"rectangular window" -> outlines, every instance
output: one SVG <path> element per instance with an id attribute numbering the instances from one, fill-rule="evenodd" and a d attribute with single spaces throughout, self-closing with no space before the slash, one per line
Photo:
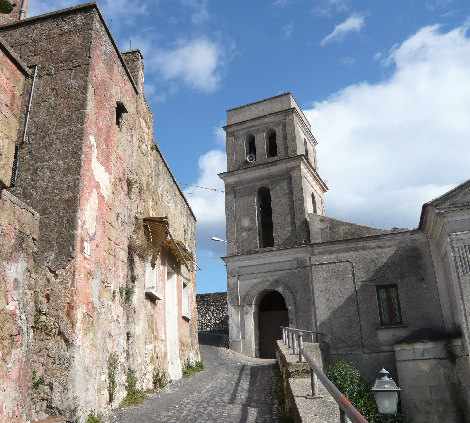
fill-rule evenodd
<path id="1" fill-rule="evenodd" d="M 159 292 L 157 288 L 158 284 L 158 278 L 157 274 L 158 270 L 158 265 L 156 261 L 151 262 L 153 261 L 149 258 L 147 258 L 145 264 L 145 295 L 153 300 L 161 300 L 163 297 Z"/>
<path id="2" fill-rule="evenodd" d="M 183 282 L 182 299 L 182 315 L 185 319 L 189 320 L 191 319 L 189 309 L 189 287 L 187 283 Z"/>
<path id="3" fill-rule="evenodd" d="M 403 325 L 402 321 L 399 298 L 398 293 L 398 289 L 397 285 L 383 285 L 376 287 L 377 291 L 377 295 L 379 310 L 380 320 L 381 326 Z"/>

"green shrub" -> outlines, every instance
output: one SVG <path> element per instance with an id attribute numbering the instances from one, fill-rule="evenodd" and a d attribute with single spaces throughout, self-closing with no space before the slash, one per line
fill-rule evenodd
<path id="1" fill-rule="evenodd" d="M 166 387 L 167 383 L 166 377 L 164 373 L 160 373 L 160 369 L 157 369 L 154 374 L 153 377 L 153 383 L 154 389 Z"/>
<path id="2" fill-rule="evenodd" d="M 38 389 L 40 385 L 44 384 L 45 383 L 45 379 L 43 375 L 42 375 L 39 377 L 37 377 L 37 373 L 36 370 L 33 370 L 32 375 L 32 388 L 34 389 Z"/>
<path id="3" fill-rule="evenodd" d="M 101 415 L 99 413 L 96 417 L 93 413 L 89 413 L 88 417 L 87 418 L 86 423 L 103 423 L 103 420 Z"/>
<path id="4" fill-rule="evenodd" d="M 191 376 L 205 369 L 202 361 L 198 361 L 193 364 L 189 363 L 182 369 L 184 379 L 185 378 Z"/>
<path id="5" fill-rule="evenodd" d="M 384 423 L 389 421 L 385 416 L 379 413 L 373 396 L 370 391 L 373 384 L 365 380 L 360 374 L 356 367 L 351 363 L 341 360 L 331 367 L 327 374 L 332 383 L 346 396 L 351 403 L 364 417 L 370 423 Z M 402 410 L 392 417 L 390 422 L 397 423 L 405 423 L 410 422 L 406 415 L 406 410 Z"/>
<path id="6" fill-rule="evenodd" d="M 127 379 L 126 390 L 127 394 L 121 403 L 121 406 L 130 406 L 142 404 L 145 398 L 145 394 L 140 390 L 136 389 L 137 379 L 134 372 L 129 370 L 127 374 Z"/>

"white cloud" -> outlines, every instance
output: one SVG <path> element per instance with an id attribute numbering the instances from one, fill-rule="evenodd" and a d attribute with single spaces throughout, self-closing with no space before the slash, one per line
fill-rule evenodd
<path id="1" fill-rule="evenodd" d="M 290 23 L 287 25 L 282 29 L 283 35 L 285 39 L 289 39 L 291 37 L 293 30 L 293 25 L 294 24 Z"/>
<path id="2" fill-rule="evenodd" d="M 226 140 L 226 136 L 225 132 L 222 127 L 223 124 L 221 123 L 220 125 L 214 128 L 214 131 L 215 141 L 217 145 L 224 148 L 225 150 Z"/>
<path id="3" fill-rule="evenodd" d="M 219 257 L 225 255 L 225 244 L 212 242 L 210 237 L 214 236 L 225 239 L 225 199 L 223 191 L 224 187 L 223 181 L 216 174 L 226 171 L 226 155 L 224 151 L 218 150 L 211 150 L 199 158 L 198 164 L 200 175 L 195 185 L 215 189 L 213 190 L 190 187 L 184 191 L 187 195 L 188 200 L 197 219 L 197 239 L 198 255 L 204 257 Z"/>
<path id="4" fill-rule="evenodd" d="M 364 24 L 364 16 L 360 15 L 352 15 L 342 23 L 335 26 L 334 30 L 321 41 L 321 45 L 324 45 L 330 42 L 335 41 L 339 42 L 343 39 L 346 34 L 353 32 L 358 33 L 363 28 Z"/>
<path id="5" fill-rule="evenodd" d="M 210 17 L 208 6 L 208 0 L 182 0 L 184 4 L 194 9 L 194 13 L 192 14 L 191 19 L 193 25 L 200 25 L 209 21 Z"/>
<path id="6" fill-rule="evenodd" d="M 271 4 L 274 8 L 275 7 L 283 8 L 290 4 L 290 0 L 277 0 Z"/>
<path id="7" fill-rule="evenodd" d="M 343 58 L 340 61 L 343 66 L 350 66 L 354 65 L 356 61 L 355 58 L 348 56 Z"/>
<path id="8" fill-rule="evenodd" d="M 421 205 L 470 177 L 468 162 L 470 155 L 470 65 L 470 38 L 466 35 L 467 27 L 461 27 L 445 33 L 437 26 L 429 26 L 422 29 L 391 51 L 386 63 L 395 67 L 393 74 L 388 80 L 375 84 L 363 83 L 352 85 L 333 95 L 325 101 L 314 104 L 314 108 L 305 112 L 319 141 L 318 158 L 321 176 L 328 180 L 331 191 L 326 196 L 326 209 L 328 215 L 365 224 L 386 227 L 398 226 L 417 227 Z"/>
<path id="9" fill-rule="evenodd" d="M 335 12 L 346 12 L 349 8 L 349 0 L 324 0 L 322 1 L 318 1 L 316 6 L 312 10 L 314 14 L 321 16 L 331 16 Z"/>
<path id="10" fill-rule="evenodd" d="M 165 80 L 182 80 L 189 87 L 201 91 L 212 92 L 217 88 L 220 78 L 218 72 L 221 62 L 221 50 L 219 45 L 213 41 L 205 38 L 201 38 L 188 41 L 181 41 L 175 49 L 171 50 L 165 50 L 163 49 L 155 51 L 149 61 L 156 65 Z"/>

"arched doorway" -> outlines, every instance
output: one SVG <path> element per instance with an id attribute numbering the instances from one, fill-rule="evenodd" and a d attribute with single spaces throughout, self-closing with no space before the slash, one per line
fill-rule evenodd
<path id="1" fill-rule="evenodd" d="M 258 313 L 258 328 L 259 350 L 259 358 L 275 358 L 275 341 L 282 338 L 282 332 L 279 326 L 289 326 L 289 321 L 288 312 L 284 298 L 278 291 L 271 291 L 263 296 L 259 304 Z"/>

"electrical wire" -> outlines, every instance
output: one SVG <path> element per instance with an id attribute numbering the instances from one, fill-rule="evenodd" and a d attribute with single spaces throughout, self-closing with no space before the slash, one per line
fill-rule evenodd
<path id="1" fill-rule="evenodd" d="M 188 186 L 197 188 L 202 189 L 208 190 L 216 192 L 225 193 L 225 191 L 216 189 L 214 188 L 207 187 L 196 185 L 179 182 L 177 181 L 178 184 Z"/>

